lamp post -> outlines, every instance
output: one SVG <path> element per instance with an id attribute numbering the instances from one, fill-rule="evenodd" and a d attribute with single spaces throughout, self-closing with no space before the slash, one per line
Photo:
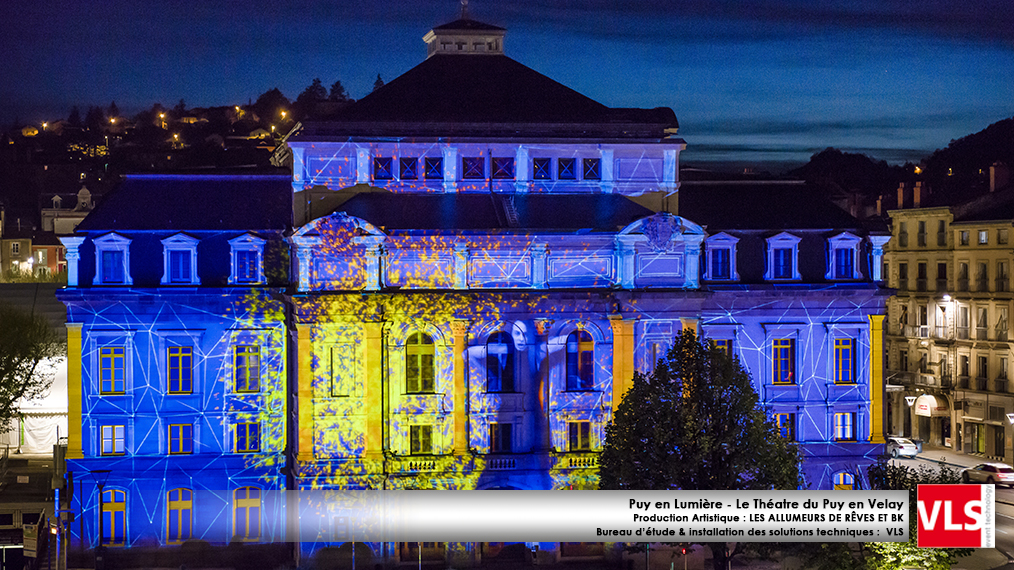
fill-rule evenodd
<path id="1" fill-rule="evenodd" d="M 99 495 L 99 510 L 98 540 L 95 552 L 95 565 L 96 570 L 102 570 L 104 567 L 103 550 L 103 521 L 104 517 L 103 508 L 103 497 L 104 487 L 111 470 L 92 470 L 91 473 L 95 478 L 98 487 Z"/>

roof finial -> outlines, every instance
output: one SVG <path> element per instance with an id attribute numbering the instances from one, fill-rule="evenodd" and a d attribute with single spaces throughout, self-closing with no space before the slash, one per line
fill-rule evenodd
<path id="1" fill-rule="evenodd" d="M 470 19 L 468 8 L 468 0 L 461 0 L 462 9 L 461 12 L 461 19 Z"/>

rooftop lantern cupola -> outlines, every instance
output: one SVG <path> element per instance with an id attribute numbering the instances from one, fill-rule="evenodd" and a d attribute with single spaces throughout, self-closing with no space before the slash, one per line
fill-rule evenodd
<path id="1" fill-rule="evenodd" d="M 437 54 L 450 54 L 473 55 L 479 54 L 492 55 L 503 55 L 503 40 L 506 32 L 504 28 L 487 24 L 471 19 L 468 10 L 468 0 L 461 0 L 462 8 L 460 19 L 435 27 L 422 38 L 427 45 L 427 58 Z"/>

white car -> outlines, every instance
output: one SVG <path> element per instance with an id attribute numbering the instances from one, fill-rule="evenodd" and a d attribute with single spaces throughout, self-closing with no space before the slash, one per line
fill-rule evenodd
<path id="1" fill-rule="evenodd" d="M 1002 463 L 984 463 L 966 469 L 962 471 L 962 483 L 984 483 L 997 485 L 1001 484 L 1005 484 L 1009 487 L 1014 487 L 1014 469 L 1009 465 Z"/>
<path id="2" fill-rule="evenodd" d="M 918 453 L 918 447 L 914 442 L 907 438 L 899 437 L 889 437 L 886 448 L 887 452 L 892 458 L 905 457 L 915 457 Z"/>

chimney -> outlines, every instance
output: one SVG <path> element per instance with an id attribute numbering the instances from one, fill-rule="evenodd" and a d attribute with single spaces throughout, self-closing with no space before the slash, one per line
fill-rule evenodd
<path id="1" fill-rule="evenodd" d="M 997 161 L 990 166 L 990 192 L 995 192 L 997 189 L 1002 188 L 1008 184 L 1009 180 L 1009 168 L 1001 162 Z"/>
<path id="2" fill-rule="evenodd" d="M 897 190 L 897 209 L 904 209 L 905 184 L 904 182 L 901 182 Z"/>
<path id="3" fill-rule="evenodd" d="M 913 208 L 920 208 L 922 203 L 923 195 L 923 190 L 924 190 L 922 181 L 917 181 L 914 183 L 913 196 Z"/>
<path id="4" fill-rule="evenodd" d="M 878 196 L 876 203 L 876 209 L 877 215 L 878 217 L 883 215 L 883 196 Z"/>

